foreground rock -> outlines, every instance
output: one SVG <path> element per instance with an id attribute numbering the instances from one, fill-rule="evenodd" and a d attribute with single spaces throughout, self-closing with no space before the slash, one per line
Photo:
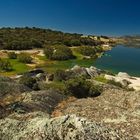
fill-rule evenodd
<path id="1" fill-rule="evenodd" d="M 62 99 L 66 98 L 58 92 L 59 91 L 52 89 L 48 89 L 50 90 L 42 91 L 38 91 L 26 92 L 19 94 L 18 93 L 13 95 L 8 95 L 0 99 L 0 118 L 3 118 L 9 116 L 9 115 L 13 117 L 11 118 L 22 118 L 28 114 L 28 113 L 40 111 L 46 114 L 46 117 L 49 117 L 51 113 L 58 104 L 60 102 L 64 100 Z"/>
<path id="2" fill-rule="evenodd" d="M 67 116 L 64 116 L 52 119 L 48 119 L 44 117 L 38 117 L 25 121 L 21 121 L 8 118 L 0 120 L 0 136 L 1 140 L 50 140 L 127 140 L 127 136 L 122 135 L 119 131 L 112 130 L 105 127 L 100 124 L 98 124 L 94 122 L 90 122 L 85 119 L 77 117 L 74 115 L 68 116 L 70 115 L 65 115 Z"/>
<path id="3" fill-rule="evenodd" d="M 137 139 L 140 139 L 140 92 L 129 91 L 123 90 L 121 88 L 106 84 L 102 84 L 103 90 L 102 94 L 96 98 L 92 98 L 78 99 L 71 102 L 66 102 L 68 103 L 63 106 L 59 105 L 57 109 L 55 110 L 61 115 L 72 114 L 76 114 L 77 116 L 84 117 L 92 121 L 101 122 L 108 127 L 109 127 L 120 130 L 125 134 L 131 135 L 137 137 Z M 127 139 L 130 140 L 130 138 Z"/>

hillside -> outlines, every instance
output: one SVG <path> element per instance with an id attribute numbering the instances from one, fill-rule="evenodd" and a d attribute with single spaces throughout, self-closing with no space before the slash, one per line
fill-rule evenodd
<path id="1" fill-rule="evenodd" d="M 45 44 L 46 45 L 57 45 L 55 44 L 70 46 L 79 46 L 84 45 L 95 46 L 100 45 L 103 43 L 101 39 L 100 41 L 100 36 L 98 39 L 94 40 L 93 38 L 89 37 L 82 37 L 83 35 L 81 34 L 73 33 L 64 33 L 60 31 L 56 31 L 49 29 L 45 29 L 37 28 L 33 27 L 33 28 L 26 27 L 24 28 L 1 28 L 0 31 L 0 48 L 3 49 L 7 49 L 20 50 L 36 48 L 43 48 Z"/>

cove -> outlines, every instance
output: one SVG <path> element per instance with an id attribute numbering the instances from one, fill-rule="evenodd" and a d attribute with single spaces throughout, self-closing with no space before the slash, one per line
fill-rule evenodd
<path id="1" fill-rule="evenodd" d="M 94 63 L 93 65 L 98 68 L 102 69 L 115 73 L 122 72 L 126 72 L 130 75 L 135 76 L 140 76 L 140 48 L 134 48 L 133 46 L 131 47 L 127 47 L 124 45 L 117 45 L 111 50 L 106 52 L 102 57 L 97 59 Z"/>

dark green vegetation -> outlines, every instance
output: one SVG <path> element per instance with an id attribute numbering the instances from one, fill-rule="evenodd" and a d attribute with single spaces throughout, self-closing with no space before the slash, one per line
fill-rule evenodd
<path id="1" fill-rule="evenodd" d="M 51 60 L 66 60 L 75 58 L 73 54 L 71 49 L 65 46 L 46 46 L 44 50 L 44 52 L 47 58 Z"/>
<path id="2" fill-rule="evenodd" d="M 11 71 L 12 70 L 12 66 L 10 62 L 11 61 L 9 61 L 5 59 L 0 59 L 0 70 L 5 71 Z"/>
<path id="3" fill-rule="evenodd" d="M 14 52 L 9 52 L 8 55 L 9 59 L 16 59 L 17 58 L 17 54 Z"/>
<path id="4" fill-rule="evenodd" d="M 77 98 L 95 97 L 100 95 L 102 91 L 102 89 L 101 87 L 94 84 L 89 80 L 91 78 L 86 75 L 77 74 L 73 71 L 69 71 L 57 70 L 55 73 L 51 74 L 41 73 L 37 76 L 35 75 L 37 75 L 35 71 L 31 73 L 27 73 L 22 76 L 19 81 L 19 83 L 24 85 L 33 90 L 42 90 L 53 89 L 57 90 L 61 92 L 61 94 L 65 95 L 69 97 L 69 96 L 73 96 Z M 47 82 L 45 82 L 46 78 L 48 79 Z M 50 78 L 51 75 L 51 80 Z"/>
<path id="5" fill-rule="evenodd" d="M 82 77 L 78 77 L 70 79 L 69 80 L 65 82 L 65 85 L 67 90 L 71 95 L 76 97 L 79 98 L 94 97 L 98 96 L 100 95 L 102 90 L 101 89 L 99 86 L 94 86 L 96 85 L 93 86 L 90 81 L 87 81 L 86 78 Z"/>
<path id="6" fill-rule="evenodd" d="M 22 53 L 18 55 L 18 58 L 19 62 L 26 63 L 32 63 L 32 57 L 29 55 L 25 53 Z"/>
<path id="7" fill-rule="evenodd" d="M 91 56 L 91 57 L 96 55 L 96 53 L 104 52 L 103 51 L 103 49 L 102 48 L 98 46 L 98 47 L 84 46 L 80 46 L 82 47 L 77 48 L 78 52 L 81 54 L 85 56 Z"/>
<path id="8" fill-rule="evenodd" d="M 46 45 L 65 45 L 70 47 L 71 46 L 78 46 L 85 45 L 94 46 L 101 45 L 102 43 L 102 41 L 98 40 L 94 40 L 89 37 L 84 38 L 80 37 L 82 36 L 82 34 L 78 34 L 74 33 L 74 34 L 59 32 L 61 31 L 54 31 L 49 29 L 45 29 L 35 28 L 36 27 L 30 28 L 26 27 L 24 28 L 1 28 L 0 31 L 0 49 L 17 50 L 23 50 L 35 48 L 43 48 L 45 44 Z"/>

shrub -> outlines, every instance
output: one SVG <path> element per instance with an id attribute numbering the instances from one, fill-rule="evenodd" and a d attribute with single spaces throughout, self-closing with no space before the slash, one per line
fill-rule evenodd
<path id="1" fill-rule="evenodd" d="M 101 93 L 101 88 L 98 86 L 92 84 L 91 82 L 86 80 L 85 78 L 81 77 L 75 77 L 77 78 L 70 79 L 65 82 L 66 89 L 70 95 L 77 97 L 75 98 L 79 98 L 94 97 L 99 96 Z"/>
<path id="2" fill-rule="evenodd" d="M 92 97 L 96 97 L 100 95 L 102 91 L 102 88 L 100 86 L 96 85 L 92 85 L 90 88 L 89 92 L 89 96 Z"/>
<path id="3" fill-rule="evenodd" d="M 22 76 L 19 82 L 19 83 L 24 85 L 34 90 L 39 90 L 38 86 L 37 81 L 36 79 L 28 76 Z"/>
<path id="4" fill-rule="evenodd" d="M 23 63 L 32 63 L 32 56 L 31 58 L 28 54 L 24 53 L 22 53 L 18 56 L 18 60 Z"/>
<path id="5" fill-rule="evenodd" d="M 12 69 L 12 66 L 10 62 L 9 61 L 4 59 L 0 59 L 0 70 L 9 71 L 13 70 Z"/>
<path id="6" fill-rule="evenodd" d="M 86 46 L 82 46 L 78 48 L 78 52 L 83 55 L 88 56 L 92 56 L 96 54 L 96 51 L 94 47 Z"/>
<path id="7" fill-rule="evenodd" d="M 71 40 L 72 47 L 73 46 L 81 46 L 81 42 L 77 39 L 75 39 Z"/>
<path id="8" fill-rule="evenodd" d="M 89 84 L 84 81 L 86 80 L 81 77 L 78 78 L 74 78 L 69 80 L 65 82 L 66 88 L 71 95 L 76 97 L 79 98 L 83 98 L 87 97 L 87 96 L 89 89 L 87 84 Z"/>
<path id="9" fill-rule="evenodd" d="M 17 58 L 17 54 L 14 52 L 9 52 L 8 55 L 9 58 L 12 59 L 16 59 Z"/>
<path id="10" fill-rule="evenodd" d="M 70 40 L 64 40 L 63 44 L 70 47 L 72 46 L 72 44 Z"/>
<path id="11" fill-rule="evenodd" d="M 72 53 L 71 49 L 65 46 L 47 46 L 44 50 L 44 52 L 46 56 L 48 59 L 57 60 L 64 60 L 73 59 L 74 57 Z"/>
<path id="12" fill-rule="evenodd" d="M 52 59 L 53 51 L 54 51 L 52 46 L 46 46 L 44 50 L 44 52 L 45 56 L 49 59 Z"/>
<path id="13" fill-rule="evenodd" d="M 106 83 L 111 84 L 122 88 L 122 84 L 119 82 L 117 82 L 113 80 L 108 80 L 108 82 Z"/>

